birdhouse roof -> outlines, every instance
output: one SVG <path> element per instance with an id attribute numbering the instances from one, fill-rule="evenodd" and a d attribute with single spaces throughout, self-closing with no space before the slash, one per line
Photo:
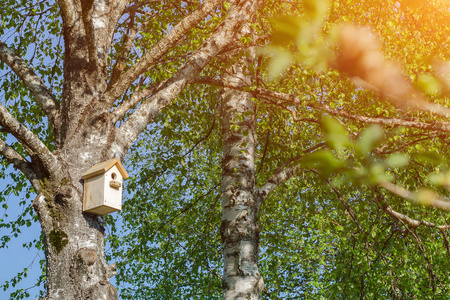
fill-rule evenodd
<path id="1" fill-rule="evenodd" d="M 82 175 L 83 180 L 84 179 L 96 176 L 102 174 L 106 172 L 114 166 L 116 166 L 124 179 L 128 178 L 129 176 L 118 158 L 114 158 L 97 164 L 93 166 Z"/>

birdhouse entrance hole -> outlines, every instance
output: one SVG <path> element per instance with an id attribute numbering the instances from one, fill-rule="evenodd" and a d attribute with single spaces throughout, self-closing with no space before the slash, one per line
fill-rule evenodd
<path id="1" fill-rule="evenodd" d="M 122 185 L 120 181 L 115 179 L 117 178 L 117 176 L 115 172 L 111 173 L 111 179 L 112 179 L 109 183 L 110 186 L 114 188 L 119 189 Z"/>

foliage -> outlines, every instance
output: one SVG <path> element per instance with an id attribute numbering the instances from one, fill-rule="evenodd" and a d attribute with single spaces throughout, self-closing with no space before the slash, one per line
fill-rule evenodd
<path id="1" fill-rule="evenodd" d="M 444 122 L 445 118 L 425 112 L 395 107 L 377 93 L 352 84 L 343 74 L 327 67 L 337 51 L 336 25 L 343 21 L 368 26 L 380 36 L 380 48 L 385 58 L 399 62 L 406 77 L 426 93 L 430 103 L 446 104 L 448 99 L 445 88 L 433 66 L 433 60 L 448 60 L 450 54 L 444 45 L 448 38 L 448 10 L 436 1 L 415 4 L 411 1 L 305 1 L 288 2 L 269 1 L 254 21 L 253 28 L 262 39 L 243 37 L 238 46 L 242 56 L 250 45 L 261 46 L 258 60 L 244 69 L 256 79 L 247 91 L 263 88 L 298 97 L 294 102 L 255 95 L 257 128 L 257 181 L 261 186 L 278 167 L 291 160 L 303 167 L 302 172 L 279 187 L 266 201 L 260 213 L 261 241 L 260 267 L 267 289 L 263 299 L 351 299 L 359 297 L 403 299 L 447 298 L 450 247 L 446 228 L 436 228 L 447 224 L 446 213 L 411 203 L 377 186 L 379 182 L 393 182 L 413 191 L 422 186 L 448 197 L 448 132 L 435 124 Z M 221 297 L 221 243 L 220 239 L 221 131 L 219 87 L 190 85 L 170 108 L 166 109 L 135 144 L 125 164 L 132 175 L 126 185 L 128 194 L 121 213 L 106 219 L 109 229 L 109 259 L 116 262 L 118 270 L 117 282 L 123 299 L 217 299 Z M 15 49 L 24 55 L 27 48 L 37 46 L 36 56 L 26 58 L 58 96 L 61 91 L 62 47 L 58 38 L 60 31 L 56 6 L 45 2 L 34 5 L 12 2 L 2 13 L 1 37 L 10 35 Z M 125 71 L 187 14 L 192 13 L 192 7 L 183 3 L 151 2 L 144 7 L 146 14 L 134 18 L 135 24 L 144 28 L 136 38 L 136 46 L 125 63 Z M 143 77 L 141 84 L 153 84 L 169 78 L 202 42 L 227 9 L 226 4 L 190 32 L 177 47 L 172 48 L 165 59 Z M 17 85 L 15 75 L 2 73 L 2 90 L 13 114 L 50 145 L 53 141 L 51 129 L 46 127 L 44 116 L 22 85 Z M 37 221 L 31 214 L 31 201 L 23 201 L 24 214 L 11 222 L 0 221 L 0 227 L 11 229 L 1 240 L 3 248 L 11 237 L 20 234 L 20 227 Z M 0 176 L 10 175 L 16 183 L 0 192 L 0 201 L 6 210 L 8 195 L 25 191 L 28 200 L 32 191 L 26 184 L 24 177 L 10 170 L 2 161 Z M 133 19 L 129 18 L 120 22 L 110 55 L 111 61 L 119 62 L 124 48 L 123 36 Z M 218 78 L 237 56 L 216 59 L 201 75 Z M 27 271 L 23 271 L 3 286 L 14 285 Z M 24 35 L 10 34 L 19 24 L 23 27 Z M 431 223 L 414 226 L 407 222 L 412 219 Z M 12 297 L 28 297 L 25 291 L 17 291 Z M 28 109 L 33 118 L 23 117 L 23 109 Z M 117 104 L 127 101 L 131 96 L 131 90 Z M 271 35 L 269 47 L 265 35 Z M 36 247 L 42 247 L 39 240 L 35 240 Z M 427 127 L 412 124 L 432 124 Z M 137 81 L 133 88 L 141 88 Z"/>
<path id="2" fill-rule="evenodd" d="M 447 230 L 423 226 L 415 227 L 387 212 L 389 208 L 410 218 L 432 222 L 438 225 L 446 225 L 445 213 L 435 209 L 414 205 L 373 185 L 382 180 L 392 180 L 408 188 L 416 189 L 418 185 L 430 187 L 429 175 L 447 169 L 445 140 L 446 133 L 393 124 L 374 124 L 335 113 L 344 111 L 351 115 L 376 118 L 399 118 L 398 111 L 375 93 L 356 88 L 346 79 L 333 70 L 323 70 L 329 52 L 317 38 L 323 27 L 309 21 L 323 17 L 323 8 L 311 9 L 303 16 L 304 6 L 294 3 L 289 8 L 303 17 L 275 17 L 271 23 L 276 31 L 273 35 L 272 46 L 261 50 L 261 56 L 273 52 L 276 58 L 258 61 L 264 65 L 247 67 L 274 79 L 264 84 L 277 91 L 298 95 L 300 102 L 295 104 L 264 98 L 255 99 L 257 105 L 258 153 L 257 158 L 258 182 L 263 183 L 276 167 L 294 157 L 301 157 L 305 169 L 299 176 L 280 186 L 266 202 L 261 213 L 261 247 L 260 266 L 268 290 L 263 299 L 325 299 L 366 297 L 371 298 L 446 298 L 448 283 L 448 253 Z M 141 171 L 135 180 L 142 191 L 127 201 L 144 201 L 150 208 L 147 213 L 161 210 L 165 213 L 159 217 L 153 214 L 125 227 L 131 232 L 136 225 L 151 222 L 157 230 L 148 228 L 146 241 L 159 250 L 139 252 L 126 244 L 142 244 L 142 237 L 130 233 L 119 248 L 128 257 L 152 257 L 130 268 L 123 263 L 123 274 L 119 273 L 129 297 L 153 297 L 157 295 L 195 299 L 220 298 L 220 294 L 209 293 L 209 288 L 201 289 L 206 294 L 192 294 L 189 289 L 178 289 L 168 283 L 177 269 L 190 273 L 192 278 L 183 277 L 181 286 L 196 286 L 200 282 L 207 287 L 218 285 L 220 281 L 208 269 L 184 268 L 194 260 L 210 264 L 216 259 L 213 270 L 220 274 L 220 255 L 206 257 L 203 248 L 220 252 L 220 242 L 212 236 L 208 239 L 195 235 L 206 227 L 201 209 L 213 203 L 219 192 L 212 193 L 178 215 L 180 204 L 173 202 L 177 194 L 192 195 L 191 189 L 199 185 L 175 184 L 185 168 L 179 155 L 178 146 L 187 149 L 194 145 L 203 156 L 191 158 L 191 164 L 201 169 L 218 160 L 217 156 L 220 148 L 219 132 L 198 144 L 196 139 L 186 139 L 185 128 L 197 127 L 198 122 L 207 122 L 210 117 L 203 115 L 204 108 L 192 111 L 188 123 L 164 122 L 172 116 L 186 113 L 182 105 L 188 98 L 180 98 L 168 115 L 160 116 L 159 124 L 170 127 L 171 131 L 153 131 L 136 153 L 151 152 L 156 148 L 168 158 L 156 163 L 170 166 L 163 176 L 155 172 L 165 168 L 154 165 Z M 414 81 L 424 71 L 430 71 L 429 62 L 432 57 L 449 58 L 448 52 L 438 45 L 446 33 L 432 35 L 423 31 L 412 40 L 410 34 L 417 31 L 417 23 L 434 28 L 443 20 L 426 15 L 444 13 L 440 7 L 428 6 L 423 10 L 409 7 L 408 3 L 369 1 L 355 3 L 351 1 L 334 1 L 330 7 L 330 15 L 324 24 L 325 32 L 343 20 L 362 25 L 369 25 L 381 35 L 383 52 L 387 58 L 399 60 Z M 425 113 L 403 110 L 399 119 L 435 122 L 442 119 Z M 216 168 L 203 173 L 189 172 L 190 180 L 203 180 L 206 173 L 212 177 L 202 187 L 210 187 L 221 171 Z M 269 33 L 267 17 L 274 12 L 267 8 L 254 26 Z M 183 247 L 173 250 L 170 262 L 163 244 L 177 240 Z M 166 223 L 168 211 L 183 219 L 181 227 L 186 230 L 175 229 L 175 220 Z M 141 272 L 134 293 L 127 280 L 138 268 Z M 143 266 L 159 263 L 158 275 L 149 275 Z M 445 98 L 440 94 L 432 94 L 430 99 L 440 104 Z M 296 58 L 301 63 L 292 65 L 280 76 L 275 76 L 292 62 Z M 170 141 L 172 151 L 157 147 Z M 131 158 L 131 164 L 142 162 L 141 155 Z M 144 289 L 144 282 L 161 282 Z M 212 227 L 218 229 L 220 220 L 215 218 Z M 297 46 L 296 51 L 287 41 L 291 38 Z M 168 169 L 175 179 L 167 180 Z M 406 56 L 397 49 L 409 49 Z M 167 294 L 167 284 L 174 293 Z M 436 188 L 446 196 L 445 189 Z"/>
<path id="3" fill-rule="evenodd" d="M 110 240 L 113 250 L 110 258 L 116 260 L 119 271 L 117 282 L 124 287 L 120 296 L 124 299 L 147 299 L 152 298 L 171 299 L 175 296 L 183 298 L 212 298 L 219 297 L 221 293 L 220 268 L 220 241 L 218 233 L 220 224 L 220 138 L 220 123 L 218 119 L 216 91 L 206 91 L 202 89 L 185 92 L 182 99 L 172 106 L 168 113 L 160 116 L 157 121 L 136 144 L 127 164 L 135 175 L 127 183 L 127 188 L 130 194 L 121 213 L 124 223 L 121 228 L 114 226 L 115 221 L 110 222 L 112 233 Z M 203 111 L 202 115 L 193 113 L 193 109 Z M 164 137 L 161 141 L 153 137 Z"/>

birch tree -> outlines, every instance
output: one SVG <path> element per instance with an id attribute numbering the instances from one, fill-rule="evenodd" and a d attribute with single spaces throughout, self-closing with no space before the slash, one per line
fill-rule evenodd
<path id="1" fill-rule="evenodd" d="M 11 76 L 3 84 L 5 91 L 0 108 L 0 123 L 2 131 L 0 146 L 2 159 L 23 173 L 37 195 L 32 204 L 42 228 L 46 260 L 46 299 L 117 299 L 116 289 L 108 282 L 114 272 L 104 259 L 104 235 L 103 218 L 82 212 L 83 190 L 81 175 L 94 164 L 115 157 L 122 160 L 135 140 L 164 108 L 169 105 L 218 53 L 234 44 L 236 35 L 261 5 L 263 1 L 242 1 L 230 2 L 225 7 L 223 1 L 209 1 L 196 3 L 139 1 L 83 1 L 64 0 L 53 2 L 14 2 L 2 12 L 2 27 L 0 49 L 3 73 Z M 150 75 L 165 59 L 178 61 L 176 46 L 183 43 L 192 44 L 185 53 L 180 65 L 167 79 Z M 200 40 L 190 35 L 197 26 L 209 28 Z M 31 128 L 35 117 L 46 124 L 37 126 L 45 132 L 41 134 Z M 33 116 L 27 117 L 27 108 L 20 105 L 31 102 Z M 158 23 L 167 16 L 171 17 L 170 22 Z M 52 66 L 44 66 L 50 59 Z M 10 145 L 14 138 L 18 142 Z"/>
<path id="2" fill-rule="evenodd" d="M 405 92 L 392 96 L 391 90 L 373 79 L 361 61 L 361 52 L 374 54 L 383 67 L 378 49 L 360 47 L 356 56 L 349 55 L 365 36 L 349 31 L 341 36 L 341 53 L 326 74 L 317 74 L 314 69 L 322 57 L 328 64 L 328 58 L 315 43 L 323 28 L 314 23 L 315 14 L 324 18 L 322 1 L 270 3 L 262 8 L 262 1 L 155 2 L 151 1 L 65 1 L 55 3 L 23 2 L 3 11 L 0 57 L 3 63 L 5 93 L 0 112 L 2 162 L 20 170 L 38 196 L 32 203 L 42 225 L 47 264 L 47 299 L 114 299 L 118 296 L 109 281 L 114 272 L 104 259 L 104 219 L 81 212 L 82 190 L 81 174 L 96 162 L 115 157 L 124 159 L 135 141 L 146 142 L 140 138 L 149 124 L 157 127 L 162 117 L 166 134 L 170 131 L 174 120 L 187 125 L 195 124 L 193 110 L 186 102 L 181 110 L 175 110 L 176 102 L 205 95 L 199 85 L 218 86 L 205 93 L 223 100 L 220 104 L 202 107 L 214 121 L 206 122 L 205 136 L 180 156 L 182 147 L 163 135 L 160 147 L 164 152 L 149 151 L 163 173 L 173 165 L 163 165 L 168 153 L 174 153 L 180 164 L 195 172 L 195 160 L 187 158 L 200 154 L 195 148 L 214 132 L 218 114 L 222 120 L 221 148 L 216 144 L 206 149 L 223 152 L 220 170 L 211 162 L 193 177 L 184 174 L 175 180 L 179 185 L 211 183 L 207 191 L 190 188 L 195 197 L 189 199 L 182 188 L 156 191 L 164 203 L 158 208 L 154 199 L 130 200 L 124 212 L 128 223 L 134 225 L 119 266 L 122 277 L 135 282 L 149 279 L 150 286 L 127 298 L 150 297 L 222 297 L 226 299 L 293 296 L 352 297 L 374 296 L 379 288 L 384 296 L 407 297 L 428 287 L 433 295 L 444 295 L 445 288 L 444 272 L 428 257 L 435 244 L 426 250 L 416 228 L 442 230 L 443 244 L 435 261 L 445 263 L 447 223 L 439 212 L 423 210 L 413 216 L 414 209 L 400 205 L 390 192 L 414 201 L 418 198 L 406 188 L 414 188 L 408 182 L 417 178 L 400 169 L 410 162 L 405 155 L 390 157 L 401 149 L 412 158 L 416 144 L 442 149 L 447 128 L 445 120 L 396 108 L 410 94 L 402 77 L 395 76 Z M 427 54 L 427 49 L 413 46 L 400 34 L 414 32 L 417 18 L 424 21 L 424 13 L 394 1 L 382 2 L 397 13 L 395 21 L 387 22 L 391 14 L 376 14 L 383 9 L 369 1 L 361 5 L 348 1 L 336 2 L 331 7 L 330 23 L 345 20 L 379 25 L 379 30 L 387 36 L 402 37 L 400 44 Z M 395 249 L 407 246 L 404 240 L 413 241 L 420 251 L 421 263 L 414 266 L 429 277 L 410 287 L 403 278 L 409 269 L 398 272 L 386 261 L 397 257 L 385 249 L 392 237 L 397 237 Z M 298 229 L 287 230 L 285 224 L 294 225 L 281 217 L 272 224 L 270 217 L 292 208 L 306 209 L 293 214 L 306 229 L 304 239 L 298 240 Z M 185 215 L 199 221 L 208 220 L 201 233 L 185 230 L 183 242 L 176 240 L 178 220 Z M 277 49 L 273 59 L 245 60 L 255 46 L 266 46 L 270 33 Z M 129 184 L 144 196 L 153 193 L 154 170 L 144 169 L 141 178 Z M 151 260 L 152 240 L 161 231 L 167 233 L 161 260 L 143 267 L 140 261 Z M 311 255 L 311 260 L 287 259 L 274 245 L 284 245 L 279 236 L 294 243 L 295 247 L 285 247 L 286 253 Z M 201 288 L 178 286 L 179 281 L 204 285 L 202 276 L 194 278 L 191 267 L 196 267 L 214 278 Z M 439 28 L 444 10 L 430 6 L 430 28 Z M 188 250 L 205 236 L 217 244 L 203 245 L 202 255 L 188 255 Z M 298 54 L 301 64 L 293 66 L 275 81 L 266 81 L 266 65 L 272 77 L 286 68 Z M 420 41 L 429 42 L 435 56 L 448 57 L 425 31 Z M 411 75 L 418 74 L 424 63 L 416 57 L 405 63 Z M 277 260 L 287 263 L 291 281 L 300 286 L 289 289 Z M 335 71 L 362 79 L 357 83 L 378 93 L 363 92 Z M 270 260 L 259 261 L 260 227 L 273 230 L 264 231 L 264 253 Z M 402 126 L 400 131 L 383 140 L 381 129 L 367 124 L 378 124 L 387 130 Z M 422 175 L 441 167 L 428 163 L 414 169 Z M 258 37 L 245 35 L 241 29 L 250 21 Z M 378 275 L 372 282 L 367 273 L 379 269 L 389 275 L 388 280 Z M 391 40 L 389 56 L 400 56 L 399 45 Z M 445 203 L 428 193 L 424 199 L 433 204 Z M 307 22 L 292 17 L 276 18 L 277 13 L 306 17 Z M 430 106 L 418 105 L 415 109 L 436 113 Z M 349 235 L 329 234 L 330 230 L 341 231 L 348 228 Z M 358 198 L 375 200 L 366 208 Z M 222 220 L 215 215 L 220 197 Z M 390 172 L 400 179 L 394 184 L 386 174 Z M 178 198 L 189 201 L 186 206 L 176 206 Z M 444 31 L 435 38 L 440 42 L 448 36 Z M 24 106 L 28 107 L 37 121 L 28 117 Z M 362 261 L 368 268 L 353 271 Z M 177 210 L 160 214 L 160 208 Z M 171 181 L 163 177 L 164 190 Z M 314 188 L 318 181 L 328 188 Z M 336 199 L 340 207 L 333 205 L 329 198 Z M 173 265 L 181 255 L 183 264 Z M 301 51 L 291 51 L 295 42 Z M 134 153 L 138 159 L 149 153 Z M 318 251 L 309 243 L 320 243 Z M 358 194 L 353 187 L 363 185 Z M 112 236 L 113 245 L 121 242 Z M 155 288 L 150 279 L 161 284 Z M 400 255 L 397 261 L 402 262 L 406 256 Z M 370 66 L 385 75 L 378 66 Z M 386 218 L 374 218 L 383 212 Z M 341 268 L 349 261 L 351 268 Z M 161 216 L 160 223 L 151 222 Z M 206 173 L 214 180 L 205 180 Z M 335 118 L 323 117 L 324 112 Z M 371 193 L 363 192 L 368 185 Z"/>
<path id="3" fill-rule="evenodd" d="M 300 65 L 291 66 L 275 81 L 264 80 L 264 68 L 242 71 L 248 64 L 241 61 L 228 69 L 222 68 L 223 75 L 205 73 L 195 82 L 224 88 L 221 106 L 222 133 L 215 131 L 222 138 L 222 150 L 217 145 L 218 137 L 211 133 L 215 123 L 205 121 L 209 129 L 193 140 L 177 137 L 174 147 L 180 143 L 187 149 L 182 158 L 168 159 L 177 171 L 169 171 L 164 175 L 188 173 L 186 183 L 197 178 L 213 189 L 192 200 L 175 202 L 183 208 L 167 214 L 164 222 L 155 222 L 154 228 L 160 232 L 149 241 L 162 244 L 161 249 L 129 236 L 140 246 L 120 248 L 128 250 L 127 257 L 135 255 L 140 258 L 148 252 L 147 262 L 159 263 L 170 271 L 150 277 L 164 286 L 183 263 L 188 262 L 189 268 L 180 270 L 180 285 L 193 287 L 203 281 L 207 287 L 199 293 L 172 286 L 170 292 L 159 286 L 145 285 L 146 295 L 177 295 L 182 298 L 220 298 L 220 284 L 222 280 L 232 287 L 240 281 L 240 288 L 249 290 L 248 297 L 271 299 L 301 298 L 313 299 L 381 297 L 398 299 L 412 297 L 445 297 L 448 283 L 446 271 L 448 253 L 446 213 L 408 203 L 420 199 L 429 205 L 444 208 L 445 202 L 434 201 L 431 193 L 413 193 L 418 184 L 441 191 L 428 180 L 429 174 L 446 168 L 444 143 L 445 109 L 434 105 L 446 98 L 445 94 L 434 92 L 425 97 L 427 102 L 411 102 L 411 86 L 432 87 L 424 82 L 422 68 L 429 70 L 424 57 L 448 57 L 447 49 L 430 42 L 443 36 L 420 36 L 420 44 L 404 38 L 420 23 L 432 27 L 444 20 L 438 18 L 444 7 L 427 6 L 421 11 L 407 3 L 383 2 L 382 7 L 390 7 L 389 16 L 373 2 L 352 5 L 351 1 L 345 1 L 345 14 L 340 14 L 337 2 L 332 6 L 335 11 L 329 18 L 334 21 L 343 19 L 362 24 L 377 24 L 384 40 L 383 47 L 354 27 L 346 27 L 341 33 L 341 57 L 331 66 L 350 75 L 357 86 L 331 69 L 319 74 L 304 65 L 313 65 L 303 53 L 288 48 L 283 55 L 299 56 Z M 277 19 L 280 38 L 272 36 L 277 46 L 295 45 L 304 50 L 317 50 L 316 39 L 322 29 L 303 20 L 286 16 Z M 221 160 L 223 190 L 217 192 L 217 169 L 211 166 L 207 173 L 213 179 L 204 182 L 191 168 L 202 164 L 198 156 L 204 151 L 224 151 Z M 386 85 L 394 83 L 395 89 L 389 89 L 372 81 L 370 74 L 386 80 L 386 66 L 392 67 L 389 58 L 398 58 L 396 49 L 407 48 L 421 54 L 404 56 L 405 73 L 416 81 L 403 90 L 408 79 L 397 73 L 385 81 Z M 173 186 L 168 194 L 155 187 L 159 181 L 141 174 L 140 181 L 150 185 L 149 193 L 159 198 L 190 192 L 190 187 Z M 351 60 L 345 53 L 356 53 L 355 58 L 364 58 L 368 53 L 378 58 L 368 71 L 361 60 Z M 168 255 L 159 252 L 170 248 L 164 240 L 177 240 L 181 246 Z M 223 232 L 221 242 L 203 233 L 206 228 Z M 224 278 L 220 272 L 221 256 L 212 253 L 224 249 L 230 254 L 224 260 Z M 146 274 L 139 271 L 140 262 L 132 262 L 133 268 L 145 279 Z M 224 291 L 233 300 L 237 292 L 232 288 Z M 195 278 L 181 277 L 187 269 Z M 212 161 L 218 162 L 217 153 L 208 155 Z M 187 160 L 186 165 L 176 166 L 178 159 Z M 434 109 L 444 118 L 427 114 Z M 222 220 L 212 216 L 215 212 L 224 214 Z M 282 54 L 271 62 L 283 63 Z M 379 48 L 386 52 L 380 61 Z M 173 126 L 160 120 L 163 128 Z M 201 92 L 209 98 L 215 92 Z M 236 241 L 232 239 L 240 234 L 244 239 Z M 266 287 L 261 289 L 261 273 Z M 127 295 L 131 298 L 138 296 L 130 291 Z M 166 208 L 155 199 L 154 205 Z M 125 272 L 132 271 L 124 263 Z M 223 205 L 216 205 L 221 196 Z M 425 17 L 434 13 L 436 18 Z M 213 118 L 210 111 L 206 118 Z M 363 91 L 361 87 L 374 91 Z"/>

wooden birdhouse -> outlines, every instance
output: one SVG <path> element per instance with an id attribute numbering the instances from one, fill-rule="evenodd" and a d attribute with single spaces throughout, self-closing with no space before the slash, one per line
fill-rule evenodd
<path id="1" fill-rule="evenodd" d="M 103 216 L 110 213 L 121 210 L 122 206 L 122 198 L 123 180 L 129 177 L 123 166 L 118 158 L 114 158 L 100 163 L 93 166 L 82 175 L 82 179 L 84 179 L 84 192 L 83 211 Z"/>

